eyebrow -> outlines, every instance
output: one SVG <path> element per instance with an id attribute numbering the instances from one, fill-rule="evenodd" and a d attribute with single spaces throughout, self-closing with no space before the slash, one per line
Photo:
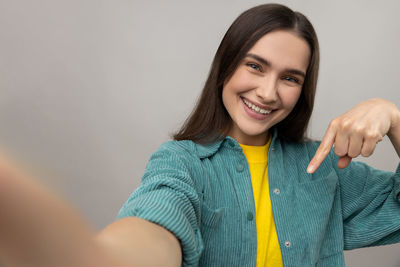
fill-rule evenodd
<path id="1" fill-rule="evenodd" d="M 267 60 L 255 54 L 248 53 L 247 55 L 246 53 L 246 57 L 249 57 L 254 59 L 264 64 L 264 65 L 271 66 L 271 63 Z M 285 69 L 285 71 L 290 73 L 302 76 L 304 78 L 306 74 L 302 71 L 297 69 Z"/>

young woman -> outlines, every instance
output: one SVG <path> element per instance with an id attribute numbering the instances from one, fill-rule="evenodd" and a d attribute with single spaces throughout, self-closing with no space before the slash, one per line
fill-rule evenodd
<path id="1" fill-rule="evenodd" d="M 150 158 L 141 184 L 120 210 L 118 219 L 95 237 L 69 208 L 26 178 L 20 172 L 4 163 L 1 168 L 0 216 L 2 220 L 0 227 L 0 258 L 20 266 L 29 262 L 33 266 L 292 266 L 345 266 L 342 250 L 400 242 L 400 168 L 394 173 L 380 171 L 350 160 L 359 155 L 370 156 L 378 142 L 387 134 L 400 157 L 400 111 L 393 103 L 382 99 L 372 99 L 364 102 L 332 121 L 321 143 L 307 140 L 305 133 L 312 112 L 318 73 L 319 51 L 317 38 L 310 22 L 301 14 L 281 5 L 267 4 L 249 9 L 236 19 L 224 37 L 213 61 L 210 73 L 197 106 L 173 141 L 164 143 Z"/>

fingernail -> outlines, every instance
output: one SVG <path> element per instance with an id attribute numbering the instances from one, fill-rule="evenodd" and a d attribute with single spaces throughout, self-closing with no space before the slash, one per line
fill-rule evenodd
<path id="1" fill-rule="evenodd" d="M 314 167 L 315 166 L 312 165 L 308 166 L 307 171 L 307 173 L 312 173 L 314 171 Z"/>

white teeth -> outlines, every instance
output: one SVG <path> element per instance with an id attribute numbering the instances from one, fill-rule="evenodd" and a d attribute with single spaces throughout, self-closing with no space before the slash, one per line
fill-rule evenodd
<path id="1" fill-rule="evenodd" d="M 244 99 L 243 98 L 243 102 L 250 108 L 254 111 L 261 114 L 268 114 L 272 111 L 270 110 L 266 110 L 259 107 L 251 103 Z"/>

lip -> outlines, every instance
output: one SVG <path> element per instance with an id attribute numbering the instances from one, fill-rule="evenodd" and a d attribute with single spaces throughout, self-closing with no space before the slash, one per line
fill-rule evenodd
<path id="1" fill-rule="evenodd" d="M 241 101 L 244 109 L 248 116 L 254 119 L 259 120 L 264 120 L 271 116 L 271 115 L 274 111 L 270 108 L 264 108 L 272 111 L 268 114 L 263 114 L 257 113 L 251 109 L 244 103 L 243 98 L 241 98 Z M 248 101 L 247 98 L 246 100 Z M 255 102 L 250 102 L 253 103 Z M 256 105 L 255 103 L 254 105 Z"/>

